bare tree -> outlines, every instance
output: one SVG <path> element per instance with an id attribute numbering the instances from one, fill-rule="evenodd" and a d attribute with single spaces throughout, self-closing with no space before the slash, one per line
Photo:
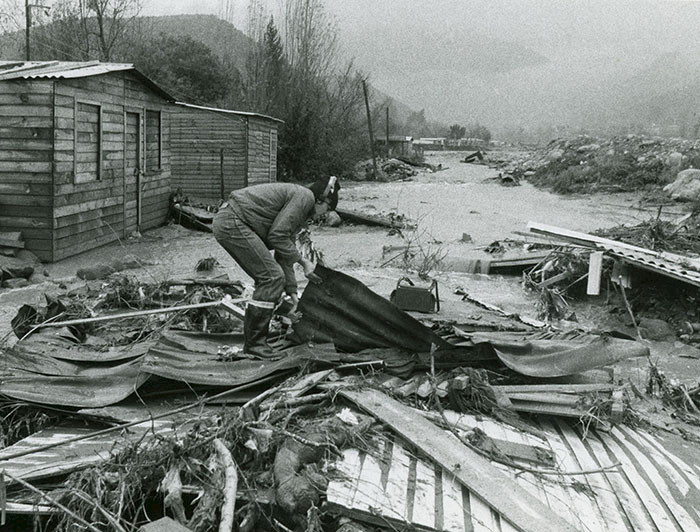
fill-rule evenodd
<path id="1" fill-rule="evenodd" d="M 115 47 L 125 35 L 131 22 L 139 15 L 142 7 L 142 0 L 78 0 L 80 7 L 82 20 L 87 22 L 88 28 L 93 17 L 97 31 L 91 31 L 97 41 L 101 60 L 109 61 L 112 57 Z"/>
<path id="2" fill-rule="evenodd" d="M 117 49 L 126 39 L 128 31 L 139 14 L 142 6 L 142 0 L 59 0 L 52 7 L 49 23 L 36 28 L 33 35 L 37 45 L 38 57 L 69 60 L 78 60 L 99 59 L 105 61 L 113 60 Z"/>

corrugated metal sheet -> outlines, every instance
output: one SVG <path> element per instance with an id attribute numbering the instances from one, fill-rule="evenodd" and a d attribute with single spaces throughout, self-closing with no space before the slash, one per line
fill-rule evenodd
<path id="1" fill-rule="evenodd" d="M 537 475 L 493 463 L 514 482 L 548 505 L 550 509 L 582 531 L 631 532 L 700 532 L 700 470 L 697 463 L 698 446 L 669 435 L 661 437 L 630 427 L 615 427 L 610 433 L 590 431 L 586 437 L 569 423 L 558 419 L 543 419 L 537 428 L 542 437 L 515 430 L 510 426 L 484 418 L 447 412 L 449 422 L 465 433 L 478 428 L 491 437 L 525 445 L 546 446 L 556 457 L 557 469 L 564 472 L 598 469 L 620 461 L 619 470 L 575 476 Z M 458 482 L 451 473 L 416 455 L 399 441 L 378 441 L 369 454 L 355 449 L 346 450 L 336 466 L 341 476 L 328 485 L 328 502 L 335 510 L 376 523 L 411 524 L 420 530 L 442 530 L 450 532 L 515 531 L 505 516 L 500 515 Z"/>
<path id="2" fill-rule="evenodd" d="M 531 232 L 542 234 L 566 241 L 595 248 L 606 252 L 612 256 L 637 267 L 663 275 L 696 286 L 700 287 L 700 260 L 696 257 L 688 257 L 668 252 L 656 251 L 588 234 L 547 225 L 529 222 L 528 227 Z"/>
<path id="3" fill-rule="evenodd" d="M 143 82 L 153 90 L 168 100 L 175 100 L 172 96 L 135 68 L 133 64 L 125 63 L 105 63 L 97 61 L 77 62 L 53 61 L 34 61 L 28 62 L 0 61 L 0 81 L 20 79 L 67 79 L 87 77 L 122 71 L 131 71 Z"/>
<path id="4" fill-rule="evenodd" d="M 255 117 L 269 120 L 281 123 L 285 122 L 280 119 L 267 115 L 257 113 L 224 109 L 185 103 L 183 102 L 175 102 L 175 105 L 187 108 L 196 109 L 213 112 L 233 115 L 237 115 Z"/>
<path id="5" fill-rule="evenodd" d="M 659 257 L 652 253 L 645 253 L 632 251 L 610 247 L 607 251 L 612 256 L 639 268 L 666 276 L 695 286 L 700 288 L 700 273 L 676 262 Z"/>
<path id="6" fill-rule="evenodd" d="M 214 335 L 168 332 L 158 344 L 150 349 L 142 367 L 143 371 L 166 378 L 192 384 L 218 386 L 234 386 L 248 382 L 252 382 L 271 375 L 300 367 L 310 360 L 319 360 L 331 363 L 340 361 L 340 357 L 335 351 L 332 345 L 318 345 L 312 348 L 305 345 L 290 348 L 280 352 L 280 360 L 258 360 L 244 358 L 226 361 L 217 355 L 219 348 L 237 346 L 242 353 L 243 341 L 239 336 L 237 342 L 221 343 L 221 339 Z"/>
<path id="7" fill-rule="evenodd" d="M 298 306 L 303 318 L 295 325 L 295 331 L 302 340 L 316 342 L 333 342 L 341 351 L 356 352 L 371 348 L 397 347 L 414 352 L 430 352 L 432 343 L 445 350 L 451 346 L 431 330 L 384 298 L 373 292 L 358 280 L 347 275 L 319 265 L 314 272 L 323 280 L 318 284 L 309 283 L 305 289 Z"/>

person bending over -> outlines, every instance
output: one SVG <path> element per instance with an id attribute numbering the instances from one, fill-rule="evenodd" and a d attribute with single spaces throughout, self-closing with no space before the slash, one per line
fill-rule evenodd
<path id="1" fill-rule="evenodd" d="M 334 210 L 338 201 L 339 182 L 333 176 L 316 182 L 308 187 L 290 183 L 274 183 L 255 185 L 234 191 L 220 208 L 213 221 L 213 233 L 217 241 L 255 282 L 253 297 L 246 305 L 244 322 L 244 353 L 266 358 L 273 357 L 275 352 L 267 343 L 267 337 L 274 308 L 286 291 L 295 306 L 298 302 L 297 283 L 294 271 L 294 263 L 300 264 L 307 278 L 313 279 L 315 265 L 300 255 L 295 244 L 296 235 L 309 218 L 318 218 L 330 210 Z"/>

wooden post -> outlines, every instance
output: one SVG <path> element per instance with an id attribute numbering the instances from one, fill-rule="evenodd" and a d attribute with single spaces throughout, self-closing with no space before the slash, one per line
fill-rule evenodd
<path id="1" fill-rule="evenodd" d="M 26 61 L 31 61 L 30 44 L 30 38 L 31 16 L 31 8 L 29 2 L 29 0 L 25 0 L 25 19 L 26 23 L 25 34 L 25 55 Z"/>
<path id="2" fill-rule="evenodd" d="M 389 106 L 387 106 L 386 109 L 386 146 L 387 156 L 389 156 L 389 151 L 390 153 L 389 146 Z M 403 156 L 403 152 L 402 150 L 402 154 Z"/>
<path id="3" fill-rule="evenodd" d="M 220 148 L 220 191 L 221 199 L 225 199 L 225 192 L 224 169 L 224 148 Z"/>
<path id="4" fill-rule="evenodd" d="M 362 83 L 366 110 L 368 126 L 370 142 L 370 148 L 372 157 L 374 176 L 376 180 L 378 174 L 377 167 L 375 152 L 374 139 L 374 135 L 372 125 L 368 94 L 366 83 L 366 80 L 362 80 Z"/>

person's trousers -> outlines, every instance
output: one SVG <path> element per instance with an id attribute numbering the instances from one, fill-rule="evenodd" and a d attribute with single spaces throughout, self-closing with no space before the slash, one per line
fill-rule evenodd
<path id="1" fill-rule="evenodd" d="M 235 214 L 230 207 L 224 207 L 218 212 L 213 221 L 213 233 L 217 241 L 255 282 L 255 287 L 253 298 L 256 302 L 267 302 L 273 305 L 279 301 L 283 293 L 285 285 L 285 277 L 281 266 L 277 263 L 261 238 Z"/>

